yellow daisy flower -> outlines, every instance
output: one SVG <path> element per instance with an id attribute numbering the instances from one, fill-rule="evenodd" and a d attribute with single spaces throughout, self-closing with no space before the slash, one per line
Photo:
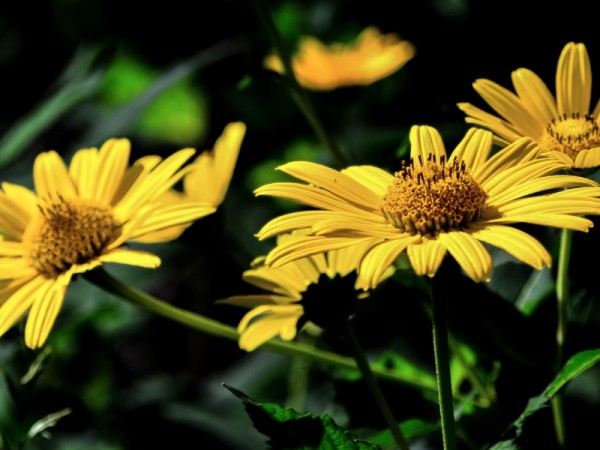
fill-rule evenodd
<path id="1" fill-rule="evenodd" d="M 204 150 L 191 164 L 183 179 L 184 192 L 180 192 L 172 189 L 164 193 L 160 199 L 164 202 L 170 204 L 177 202 L 195 202 L 212 208 L 214 212 L 223 202 L 234 172 L 242 142 L 246 131 L 246 125 L 241 122 L 232 122 L 225 127 L 221 135 L 217 139 L 212 149 Z M 146 243 L 164 242 L 178 238 L 193 222 L 147 234 L 139 241 Z"/>
<path id="2" fill-rule="evenodd" d="M 285 341 L 294 340 L 298 330 L 311 323 L 324 327 L 330 326 L 341 313 L 352 315 L 356 304 L 355 300 L 367 296 L 366 292 L 357 292 L 356 277 L 352 277 L 359 262 L 371 244 L 366 244 L 309 256 L 275 268 L 264 265 L 265 257 L 258 257 L 252 264 L 252 268 L 243 273 L 243 280 L 267 292 L 260 294 L 231 296 L 216 303 L 230 304 L 252 309 L 241 320 L 238 327 L 240 334 L 239 347 L 247 351 L 252 351 L 270 339 L 278 336 Z M 293 242 L 298 239 L 298 232 L 278 236 L 278 243 Z M 383 277 L 389 276 L 394 272 L 391 268 Z"/>
<path id="3" fill-rule="evenodd" d="M 552 174 L 567 167 L 563 160 L 538 157 L 539 147 L 528 138 L 522 138 L 492 156 L 492 132 L 471 128 L 449 158 L 438 130 L 427 126 L 413 126 L 410 131 L 411 161 L 394 174 L 373 166 L 355 166 L 339 171 L 311 162 L 292 162 L 279 167 L 282 171 L 307 183 L 279 182 L 259 187 L 254 194 L 283 197 L 317 209 L 290 213 L 271 220 L 256 234 L 261 240 L 296 229 L 309 228 L 311 235 L 295 241 L 278 245 L 267 255 L 266 264 L 275 267 L 312 254 L 369 242 L 371 247 L 359 264 L 359 285 L 365 289 L 376 286 L 385 271 L 404 251 L 417 274 L 434 276 L 447 252 L 456 260 L 469 277 L 475 281 L 489 280 L 492 273 L 492 258 L 483 243 L 499 247 L 515 257 L 537 269 L 551 265 L 551 256 L 537 239 L 509 224 L 524 223 L 586 231 L 594 224 L 580 214 L 600 214 L 600 186 L 588 179 L 572 175 Z"/>
<path id="4" fill-rule="evenodd" d="M 596 104 L 594 110 L 590 110 L 592 79 L 590 59 L 585 44 L 570 42 L 563 49 L 559 58 L 556 73 L 556 99 L 540 77 L 526 68 L 520 68 L 512 72 L 512 80 L 516 94 L 487 79 L 478 79 L 472 85 L 479 94 L 496 112 L 500 117 L 488 113 L 468 103 L 458 103 L 458 107 L 467 114 L 465 121 L 494 131 L 496 143 L 506 145 L 524 136 L 530 137 L 541 146 L 543 153 L 563 161 L 572 169 L 594 168 L 600 165 L 600 101 Z"/>
<path id="5" fill-rule="evenodd" d="M 59 312 L 68 286 L 74 276 L 93 269 L 105 263 L 118 263 L 156 269 L 160 264 L 160 259 L 153 254 L 125 247 L 128 242 L 142 241 L 146 234 L 195 220 L 213 212 L 214 207 L 193 202 L 180 202 L 173 204 L 158 201 L 161 195 L 181 179 L 186 170 L 181 168 L 194 153 L 195 149 L 183 149 L 164 159 L 154 155 L 141 158 L 129 167 L 130 143 L 127 139 L 110 139 L 99 148 L 80 149 L 74 156 L 68 168 L 56 151 L 43 152 L 35 158 L 33 173 L 35 192 L 19 185 L 3 182 L 0 191 L 0 274 L 0 335 L 4 334 L 29 311 L 25 328 L 25 344 L 34 350 L 44 344 Z"/>
<path id="6" fill-rule="evenodd" d="M 314 90 L 332 90 L 340 87 L 356 85 L 368 85 L 388 76 L 400 69 L 408 61 L 415 55 L 414 45 L 393 33 L 383 34 L 375 27 L 368 27 L 360 33 L 354 42 L 347 44 L 337 42 L 328 46 L 313 37 L 305 37 L 299 42 L 297 54 L 292 58 L 292 67 L 299 83 L 306 88 Z M 277 55 L 271 54 L 264 59 L 264 66 L 279 73 L 285 73 L 283 63 Z"/>

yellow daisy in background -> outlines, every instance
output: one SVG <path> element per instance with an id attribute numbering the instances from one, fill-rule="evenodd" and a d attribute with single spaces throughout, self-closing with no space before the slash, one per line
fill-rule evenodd
<path id="1" fill-rule="evenodd" d="M 526 68 L 520 68 L 512 72 L 512 80 L 516 94 L 487 79 L 477 79 L 472 86 L 500 117 L 488 113 L 468 103 L 458 103 L 458 107 L 467 114 L 466 122 L 481 126 L 494 132 L 496 142 L 504 146 L 524 136 L 530 137 L 540 145 L 544 153 L 564 161 L 570 168 L 577 169 L 600 167 L 600 101 L 595 105 L 594 109 L 590 110 L 592 83 L 591 64 L 585 44 L 570 42 L 562 50 L 556 70 L 556 99 L 540 77 Z"/>
<path id="2" fill-rule="evenodd" d="M 325 328 L 341 314 L 352 315 L 357 298 L 363 298 L 368 294 L 357 289 L 355 271 L 364 254 L 370 247 L 370 243 L 322 253 L 298 259 L 288 264 L 275 268 L 264 265 L 265 257 L 260 257 L 253 261 L 251 269 L 244 271 L 243 280 L 267 292 L 259 294 L 231 296 L 216 303 L 230 304 L 252 309 L 239 322 L 238 330 L 241 334 L 239 344 L 241 349 L 252 351 L 270 339 L 277 336 L 284 340 L 289 341 L 295 338 L 298 330 L 311 323 Z M 293 242 L 302 236 L 302 231 L 278 236 L 278 243 Z M 384 276 L 385 278 L 393 273 L 393 267 Z"/>
<path id="3" fill-rule="evenodd" d="M 359 285 L 364 289 L 375 287 L 385 272 L 405 250 L 416 274 L 434 276 L 448 251 L 470 278 L 477 282 L 490 279 L 493 266 L 491 256 L 483 243 L 498 247 L 536 269 L 551 265 L 551 257 L 541 242 L 510 224 L 525 223 L 587 231 L 593 224 L 581 214 L 600 214 L 600 186 L 588 179 L 572 175 L 552 174 L 567 167 L 564 161 L 538 157 L 539 147 L 528 138 L 522 138 L 492 155 L 492 132 L 480 129 L 470 128 L 451 156 L 447 156 L 441 136 L 436 129 L 426 126 L 413 126 L 410 131 L 411 161 L 394 174 L 373 166 L 355 166 L 339 171 L 311 162 L 292 162 L 279 167 L 282 171 L 307 183 L 283 182 L 268 184 L 257 189 L 254 194 L 286 198 L 317 209 L 290 213 L 269 221 L 257 234 L 261 240 L 296 229 L 309 228 L 311 235 L 279 245 L 267 255 L 266 264 L 275 267 L 309 255 L 359 244 L 371 245 L 359 266 Z"/>
<path id="4" fill-rule="evenodd" d="M 212 149 L 204 150 L 190 165 L 183 179 L 184 192 L 180 192 L 172 189 L 162 194 L 161 201 L 170 204 L 177 202 L 194 202 L 211 207 L 214 213 L 224 200 L 232 178 L 239 154 L 240 148 L 246 132 L 246 125 L 241 122 L 233 122 L 226 125 L 222 133 L 217 139 Z M 178 238 L 193 222 L 192 222 L 146 234 L 140 241 L 146 243 L 162 242 Z"/>
<path id="5" fill-rule="evenodd" d="M 336 42 L 328 46 L 313 37 L 305 37 L 298 43 L 298 49 L 291 62 L 296 78 L 301 85 L 311 90 L 331 90 L 345 86 L 362 85 L 368 85 L 388 76 L 400 69 L 415 55 L 415 46 L 410 42 L 402 39 L 395 33 L 383 34 L 375 27 L 368 27 L 359 34 L 355 41 L 348 44 Z M 285 73 L 283 63 L 277 55 L 271 54 L 264 59 L 264 66 L 279 73 Z"/>
<path id="6" fill-rule="evenodd" d="M 172 204 L 159 201 L 160 196 L 181 179 L 185 173 L 183 166 L 194 153 L 195 149 L 183 149 L 164 159 L 155 155 L 143 157 L 129 167 L 130 143 L 127 139 L 110 139 L 99 148 L 80 149 L 74 156 L 68 168 L 56 151 L 41 152 L 35 159 L 33 173 L 35 192 L 17 184 L 2 183 L 0 194 L 0 271 L 2 278 L 0 285 L 0 335 L 4 334 L 29 311 L 25 331 L 25 344 L 34 350 L 44 344 L 59 312 L 68 286 L 74 276 L 91 270 L 105 263 L 118 263 L 156 269 L 160 264 L 160 258 L 150 253 L 125 247 L 128 242 L 142 241 L 147 234 L 195 220 L 214 212 L 214 207 L 193 202 L 179 202 Z"/>

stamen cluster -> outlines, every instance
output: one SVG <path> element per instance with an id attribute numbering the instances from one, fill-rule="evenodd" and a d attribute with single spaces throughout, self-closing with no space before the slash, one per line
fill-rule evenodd
<path id="1" fill-rule="evenodd" d="M 395 173 L 395 180 L 384 197 L 382 211 L 391 224 L 403 232 L 434 236 L 441 231 L 447 231 L 451 229 L 459 229 L 479 217 L 487 199 L 487 194 L 471 174 L 463 161 L 454 160 L 449 164 L 443 156 L 439 158 L 430 153 L 426 161 L 419 160 L 418 164 L 402 162 L 402 170 Z"/>

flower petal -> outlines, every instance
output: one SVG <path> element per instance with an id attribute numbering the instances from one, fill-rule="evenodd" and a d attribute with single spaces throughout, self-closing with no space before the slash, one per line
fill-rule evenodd
<path id="1" fill-rule="evenodd" d="M 66 198 L 71 198 L 77 196 L 77 189 L 69 174 L 64 162 L 57 152 L 53 151 L 40 153 L 36 158 L 34 164 L 34 180 L 36 191 L 39 197 L 48 199 L 55 198 L 59 195 Z"/>
<path id="2" fill-rule="evenodd" d="M 447 252 L 446 248 L 442 245 L 438 239 L 425 239 L 421 242 L 414 245 L 409 245 L 407 249 L 407 255 L 416 274 L 422 276 L 426 275 L 430 277 L 434 277 Z"/>
<path id="3" fill-rule="evenodd" d="M 427 161 L 430 155 L 434 155 L 438 162 L 442 157 L 446 158 L 446 153 L 443 141 L 439 133 L 435 128 L 428 126 L 418 126 L 416 125 L 411 127 L 409 135 L 411 146 L 410 154 L 414 165 L 419 167 L 423 162 Z"/>
<path id="4" fill-rule="evenodd" d="M 112 249 L 109 253 L 102 255 L 97 259 L 104 263 L 116 263 L 137 266 L 147 268 L 156 268 L 160 266 L 161 262 L 160 258 L 153 254 L 143 251 L 122 249 Z"/>
<path id="5" fill-rule="evenodd" d="M 463 269 L 469 278 L 476 282 L 485 281 L 489 281 L 493 270 L 492 259 L 489 253 L 481 243 L 467 232 L 459 231 L 449 231 L 451 232 L 441 233 L 438 238 L 441 244 L 444 245 L 449 252 Z"/>
<path id="6" fill-rule="evenodd" d="M 590 60 L 585 45 L 581 43 L 568 42 L 563 49 L 559 58 L 556 74 L 556 83 L 558 112 L 561 117 L 564 114 L 568 115 L 577 114 L 584 116 L 588 114 L 590 109 L 592 81 Z"/>
<path id="7" fill-rule="evenodd" d="M 374 246 L 365 256 L 362 260 L 358 271 L 359 285 L 365 290 L 376 287 L 382 277 L 388 269 L 393 264 L 400 254 L 405 250 L 407 246 L 421 240 L 420 236 L 416 235 L 414 236 L 406 235 L 406 237 L 384 242 Z"/>

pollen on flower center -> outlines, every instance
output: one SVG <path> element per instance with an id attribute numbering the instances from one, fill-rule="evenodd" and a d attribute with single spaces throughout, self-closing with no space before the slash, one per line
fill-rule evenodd
<path id="1" fill-rule="evenodd" d="M 55 277 L 69 269 L 72 265 L 84 263 L 100 255 L 105 248 L 121 234 L 121 227 L 115 220 L 112 209 L 108 206 L 94 203 L 88 200 L 59 198 L 51 200 L 39 205 L 40 213 L 27 227 L 23 240 L 26 246 L 29 263 L 43 275 L 49 277 Z"/>
<path id="2" fill-rule="evenodd" d="M 564 115 L 559 118 L 554 118 L 548 125 L 541 144 L 546 150 L 563 152 L 572 157 L 575 158 L 580 151 L 600 146 L 600 129 L 593 116 L 589 114 L 583 115 L 577 113 L 570 116 Z"/>
<path id="3" fill-rule="evenodd" d="M 405 232 L 427 235 L 435 235 L 441 231 L 460 228 L 479 217 L 484 207 L 488 196 L 466 167 L 464 163 L 456 160 L 448 164 L 443 157 L 439 159 L 430 154 L 428 160 L 419 165 L 402 163 L 402 169 L 395 174 L 395 180 L 384 197 L 382 212 L 393 226 Z"/>

